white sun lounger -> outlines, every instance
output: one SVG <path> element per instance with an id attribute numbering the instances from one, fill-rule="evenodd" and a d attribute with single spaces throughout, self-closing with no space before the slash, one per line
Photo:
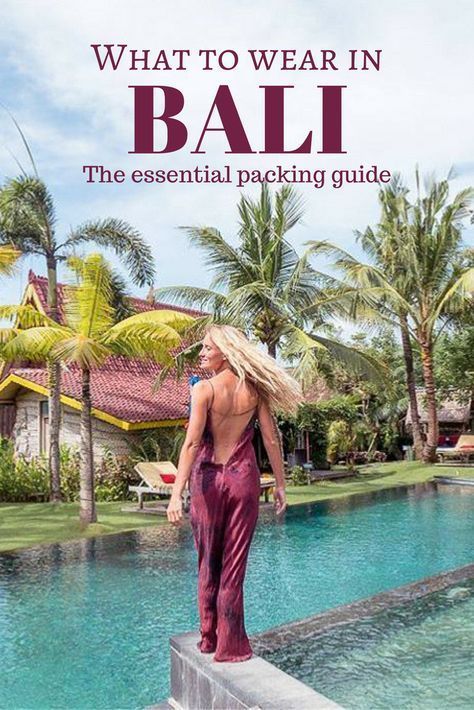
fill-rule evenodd
<path id="1" fill-rule="evenodd" d="M 177 474 L 177 470 L 173 463 L 168 461 L 160 462 L 141 462 L 135 465 L 134 469 L 140 476 L 142 480 L 138 486 L 129 486 L 129 491 L 137 493 L 138 496 L 139 508 L 143 510 L 143 497 L 145 494 L 156 495 L 171 495 L 173 487 L 173 483 L 167 483 L 163 481 L 162 474 Z M 260 495 L 264 494 L 265 502 L 269 501 L 269 494 L 274 487 L 276 482 L 274 477 L 266 476 L 260 476 Z M 189 486 L 187 481 L 183 494 L 183 506 L 185 511 L 189 510 Z"/>
<path id="2" fill-rule="evenodd" d="M 177 470 L 173 463 L 169 461 L 163 461 L 159 462 L 141 462 L 135 465 L 134 470 L 138 473 L 142 480 L 138 486 L 129 486 L 129 491 L 137 493 L 138 496 L 139 508 L 143 510 L 143 497 L 145 494 L 156 495 L 166 495 L 171 496 L 173 487 L 173 483 L 168 483 L 163 480 L 162 474 L 172 474 L 176 476 Z M 187 483 L 183 493 L 183 505 L 185 511 L 189 508 L 189 488 Z"/>

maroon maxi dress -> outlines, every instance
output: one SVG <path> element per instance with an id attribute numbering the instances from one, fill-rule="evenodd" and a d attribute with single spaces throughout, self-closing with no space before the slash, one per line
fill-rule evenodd
<path id="1" fill-rule="evenodd" d="M 209 425 L 211 402 L 203 435 L 190 475 L 190 491 L 191 495 L 190 518 L 198 559 L 198 602 L 201 638 L 198 647 L 203 653 L 215 652 L 214 661 L 244 661 L 251 658 L 252 651 L 244 624 L 243 586 L 249 550 L 259 513 L 260 473 L 252 444 L 257 408 L 248 411 L 252 414 L 235 445 L 226 463 L 214 463 L 213 437 Z"/>

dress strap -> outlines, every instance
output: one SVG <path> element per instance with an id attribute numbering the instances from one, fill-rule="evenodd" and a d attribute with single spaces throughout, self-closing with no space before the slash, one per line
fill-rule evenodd
<path id="1" fill-rule="evenodd" d="M 211 386 L 212 394 L 211 402 L 210 403 L 207 410 L 209 412 L 212 407 L 212 403 L 213 405 L 215 391 L 212 382 L 209 380 L 207 380 L 208 384 Z"/>

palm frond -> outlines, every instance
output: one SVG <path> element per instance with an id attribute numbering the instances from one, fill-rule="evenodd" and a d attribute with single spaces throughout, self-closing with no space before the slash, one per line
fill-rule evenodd
<path id="1" fill-rule="evenodd" d="M 157 391 L 168 377 L 172 377 L 179 381 L 189 368 L 198 363 L 199 354 L 203 343 L 199 341 L 192 343 L 184 348 L 172 358 L 171 362 L 165 363 L 154 383 L 152 389 L 153 393 Z"/>
<path id="2" fill-rule="evenodd" d="M 448 307 L 451 302 L 457 297 L 460 306 L 462 302 L 472 304 L 474 303 L 474 268 L 470 268 L 462 273 L 459 277 L 453 277 L 445 286 L 430 316 L 430 320 L 433 327 L 441 315 Z"/>
<path id="3" fill-rule="evenodd" d="M 86 222 L 72 231 L 67 239 L 61 246 L 61 251 L 69 251 L 71 247 L 84 243 L 92 242 L 102 247 L 111 249 L 123 260 L 134 283 L 140 286 L 146 285 L 152 285 L 155 275 L 155 267 L 151 247 L 138 231 L 125 221 L 114 218 L 106 218 L 99 220 Z"/>
<path id="4" fill-rule="evenodd" d="M 114 325 L 101 340 L 106 346 L 129 356 L 142 357 L 151 357 L 158 362 L 171 363 L 170 351 L 178 347 L 182 340 L 181 334 L 187 331 L 195 320 L 190 316 L 173 310 L 157 310 L 134 315 Z"/>
<path id="5" fill-rule="evenodd" d="M 3 235 L 3 241 L 7 240 L 23 252 L 53 253 L 56 247 L 54 232 L 56 220 L 53 198 L 44 182 L 36 177 L 26 176 L 21 176 L 7 181 L 0 191 L 0 224 Z"/>
<path id="6" fill-rule="evenodd" d="M 251 266 L 223 237 L 217 229 L 210 227 L 188 227 L 184 226 L 180 228 L 185 230 L 191 243 L 202 249 L 205 255 L 205 264 L 218 273 L 222 274 L 231 288 L 235 284 L 240 284 L 243 278 L 253 278 L 253 272 Z"/>
<path id="7" fill-rule="evenodd" d="M 14 361 L 18 359 L 25 359 L 43 362 L 49 358 L 54 358 L 55 354 L 54 350 L 56 345 L 70 335 L 70 331 L 56 324 L 56 327 L 43 325 L 39 327 L 33 327 L 18 331 L 14 338 L 10 339 L 2 348 L 1 357 L 8 361 Z"/>
<path id="8" fill-rule="evenodd" d="M 53 357 L 63 362 L 70 363 L 74 363 L 85 369 L 91 369 L 101 366 L 112 353 L 105 345 L 92 338 L 80 333 L 76 333 L 67 338 L 63 338 L 57 342 L 51 352 Z"/>
<path id="9" fill-rule="evenodd" d="M 8 108 L 2 104 L 0 104 L 9 116 L 16 128 L 20 136 L 22 142 L 26 150 L 32 166 L 35 176 L 35 177 L 39 179 L 39 175 L 38 171 L 33 155 L 32 151 L 24 133 L 14 115 L 10 112 Z M 19 166 L 22 172 L 26 174 L 24 170 Z"/>
<path id="10" fill-rule="evenodd" d="M 67 263 L 78 279 L 78 285 L 65 287 L 65 300 L 64 311 L 67 324 L 75 331 L 87 338 L 98 339 L 112 326 L 114 319 L 114 311 L 112 305 L 112 294 L 111 271 L 101 254 L 89 254 L 85 259 L 69 258 Z"/>
<path id="11" fill-rule="evenodd" d="M 54 327 L 58 325 L 55 321 L 44 314 L 39 312 L 36 308 L 30 305 L 0 305 L 0 319 L 13 320 L 18 328 L 30 328 L 35 326 L 48 325 Z"/>
<path id="12" fill-rule="evenodd" d="M 0 245 L 0 274 L 7 276 L 12 276 L 15 272 L 17 262 L 21 255 L 21 251 L 13 246 L 9 245 Z"/>
<path id="13" fill-rule="evenodd" d="M 291 359 L 297 357 L 301 364 L 296 367 L 297 374 L 299 372 L 298 367 L 307 367 L 312 362 L 317 363 L 315 356 L 318 350 L 329 354 L 344 367 L 358 375 L 380 384 L 388 373 L 384 372 L 384 366 L 371 356 L 347 345 L 321 336 L 314 333 L 307 333 L 298 328 L 293 328 L 291 332 L 287 335 L 285 345 L 283 349 L 283 356 Z"/>
<path id="14" fill-rule="evenodd" d="M 274 229 L 276 234 L 282 236 L 294 227 L 302 220 L 305 208 L 304 203 L 304 198 L 299 194 L 293 186 L 289 185 L 283 185 L 281 189 L 275 193 L 275 206 Z"/>
<path id="15" fill-rule="evenodd" d="M 214 290 L 190 286 L 171 286 L 169 287 L 159 287 L 153 290 L 155 297 L 159 300 L 164 299 L 164 301 L 190 307 L 199 310 L 210 308 L 214 310 L 225 305 L 226 296 Z"/>

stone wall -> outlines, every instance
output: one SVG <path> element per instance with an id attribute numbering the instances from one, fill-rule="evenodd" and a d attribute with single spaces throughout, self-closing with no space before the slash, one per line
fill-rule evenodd
<path id="1" fill-rule="evenodd" d="M 15 451 L 24 455 L 29 458 L 38 455 L 40 447 L 39 440 L 40 433 L 39 402 L 45 399 L 43 396 L 33 392 L 18 393 L 16 400 L 16 417 L 12 435 L 15 442 Z"/>
<path id="2" fill-rule="evenodd" d="M 40 455 L 40 433 L 39 402 L 45 400 L 45 396 L 32 392 L 23 392 L 18 394 L 16 402 L 17 408 L 15 425 L 13 431 L 16 452 L 29 457 Z M 128 453 L 129 448 L 128 443 L 139 439 L 139 432 L 127 432 L 106 422 L 92 417 L 92 429 L 94 452 L 94 456 L 97 462 L 101 459 L 106 448 L 119 455 Z M 62 420 L 60 436 L 60 443 L 64 443 L 70 446 L 80 446 L 80 412 L 62 404 L 61 411 Z"/>
<path id="3" fill-rule="evenodd" d="M 106 422 L 93 417 L 92 420 L 92 434 L 95 460 L 99 461 L 103 454 L 105 449 L 110 449 L 114 454 L 118 455 L 127 454 L 129 450 L 129 442 L 138 440 L 139 434 L 135 432 L 127 432 Z M 75 445 L 79 446 L 80 440 L 80 412 L 63 405 L 62 408 L 62 424 L 61 428 L 60 441 L 70 446 Z"/>

